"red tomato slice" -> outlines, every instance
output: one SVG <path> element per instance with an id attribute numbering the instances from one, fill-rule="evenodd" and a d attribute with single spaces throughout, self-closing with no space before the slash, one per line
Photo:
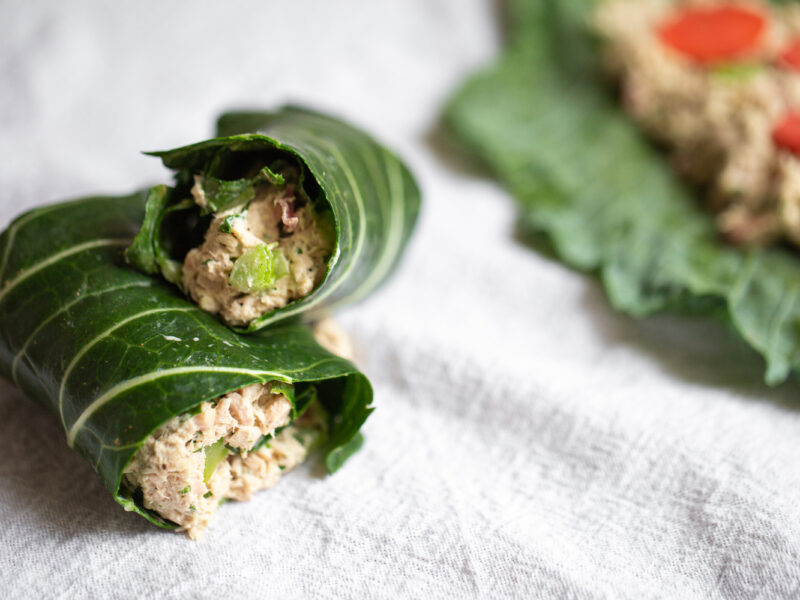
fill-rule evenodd
<path id="1" fill-rule="evenodd" d="M 789 151 L 795 154 L 800 154 L 800 113 L 796 112 L 792 112 L 786 114 L 776 125 L 773 130 L 772 135 L 773 142 L 779 147 Z"/>
<path id="2" fill-rule="evenodd" d="M 766 18 L 752 7 L 739 6 L 735 4 L 723 4 L 714 6 L 694 6 L 685 8 L 657 28 L 658 35 L 663 43 L 700 63 L 706 64 L 729 61 L 740 57 L 755 49 L 766 27 Z"/>
<path id="3" fill-rule="evenodd" d="M 783 65 L 795 70 L 800 71 L 800 40 L 795 40 L 786 47 L 780 54 L 780 60 Z"/>

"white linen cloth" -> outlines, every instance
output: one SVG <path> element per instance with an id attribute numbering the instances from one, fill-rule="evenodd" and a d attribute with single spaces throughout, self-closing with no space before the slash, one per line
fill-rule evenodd
<path id="1" fill-rule="evenodd" d="M 160 530 L 115 504 L 88 464 L 68 449 L 55 418 L 4 382 L 0 384 L 0 597 L 5 598 L 599 598 L 800 598 L 800 419 L 797 383 L 770 390 L 762 383 L 761 361 L 716 324 L 669 317 L 635 322 L 610 310 L 597 283 L 548 260 L 515 240 L 513 203 L 497 184 L 466 168 L 430 134 L 442 102 L 461 79 L 497 53 L 500 35 L 493 3 L 476 0 L 201 2 L 116 2 L 3 0 L 0 14 L 0 227 L 27 207 L 89 193 L 124 193 L 168 177 L 158 160 L 137 154 L 140 150 L 163 149 L 211 136 L 214 116 L 229 107 L 274 107 L 289 100 L 332 111 L 370 130 L 409 160 L 426 194 L 419 228 L 399 273 L 381 292 L 339 317 L 358 347 L 360 364 L 374 382 L 376 411 L 365 426 L 366 445 L 337 475 L 321 478 L 311 466 L 294 473 L 250 503 L 225 505 L 200 543 Z"/>

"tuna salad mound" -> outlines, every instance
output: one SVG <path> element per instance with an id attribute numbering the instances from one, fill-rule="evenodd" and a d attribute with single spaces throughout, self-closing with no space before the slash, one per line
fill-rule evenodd
<path id="1" fill-rule="evenodd" d="M 651 137 L 668 148 L 675 170 L 703 191 L 710 209 L 717 213 L 718 228 L 732 243 L 764 243 L 787 240 L 800 245 L 800 37 L 800 9 L 796 6 L 774 7 L 761 2 L 610 0 L 601 4 L 595 16 L 596 28 L 606 42 L 608 71 L 619 81 L 624 109 Z"/>
<path id="2" fill-rule="evenodd" d="M 193 539 L 200 538 L 220 504 L 228 500 L 249 500 L 256 491 L 274 486 L 283 473 L 302 463 L 310 451 L 323 440 L 327 430 L 325 410 L 315 400 L 305 404 L 297 397 L 295 405 L 306 404 L 307 409 L 292 422 L 292 403 L 286 396 L 295 390 L 289 384 L 274 382 L 266 384 L 253 384 L 229 393 L 214 401 L 202 403 L 196 413 L 174 417 L 151 434 L 126 468 L 122 482 L 133 492 L 141 495 L 141 505 L 178 525 Z M 313 386 L 305 390 L 306 398 L 313 398 Z"/>
<path id="3" fill-rule="evenodd" d="M 185 290 L 203 310 L 219 315 L 228 325 L 245 327 L 255 319 L 310 294 L 324 279 L 333 249 L 333 229 L 330 211 L 319 211 L 302 188 L 300 169 L 281 160 L 280 165 L 265 169 L 266 177 L 249 179 L 249 189 L 237 190 L 233 201 L 214 213 L 209 206 L 208 194 L 230 193 L 223 186 L 234 182 L 222 182 L 196 174 L 190 196 L 202 211 L 212 213 L 212 218 L 201 245 L 188 251 L 183 263 L 182 283 Z"/>

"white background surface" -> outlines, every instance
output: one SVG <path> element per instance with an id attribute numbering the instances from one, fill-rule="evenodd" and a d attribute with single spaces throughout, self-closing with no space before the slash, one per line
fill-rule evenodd
<path id="1" fill-rule="evenodd" d="M 68 450 L 54 418 L 4 382 L 0 388 L 0 596 L 81 598 L 402 597 L 748 598 L 800 597 L 800 422 L 797 384 L 770 391 L 761 382 L 761 362 L 716 325 L 665 317 L 636 323 L 610 311 L 597 284 L 536 254 L 513 238 L 513 206 L 501 189 L 429 143 L 441 103 L 463 76 L 495 55 L 500 38 L 492 4 L 475 0 L 204 2 L 38 2 L 3 0 L 0 9 L 0 227 L 26 207 L 87 193 L 124 193 L 168 177 L 157 161 L 137 153 L 208 138 L 217 112 L 232 107 L 274 107 L 289 99 L 332 111 L 362 125 L 399 151 L 415 169 L 426 196 L 419 228 L 400 273 L 380 293 L 340 317 L 360 350 L 360 362 L 375 384 L 377 410 L 364 428 L 368 443 L 336 477 L 322 478 L 302 469 L 250 503 L 225 505 L 200 544 L 157 529 L 115 504 L 87 463 Z"/>

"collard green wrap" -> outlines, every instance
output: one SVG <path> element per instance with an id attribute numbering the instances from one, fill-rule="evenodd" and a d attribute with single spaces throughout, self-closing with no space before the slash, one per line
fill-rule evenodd
<path id="1" fill-rule="evenodd" d="M 89 460 L 118 502 L 161 526 L 172 526 L 157 515 L 140 507 L 120 484 L 124 468 L 150 433 L 170 419 L 234 390 L 253 383 L 277 380 L 301 386 L 315 381 L 320 400 L 331 417 L 326 463 L 333 472 L 361 442 L 358 430 L 371 410 L 372 391 L 369 382 L 351 363 L 322 349 L 303 325 L 277 327 L 254 336 L 237 335 L 179 295 L 174 287 L 157 278 L 144 275 L 126 265 L 123 253 L 143 221 L 146 192 L 124 197 L 94 197 L 36 209 L 17 218 L 0 236 L 0 372 L 55 413 L 65 429 L 68 444 Z M 158 186 L 149 195 L 164 192 Z"/>
<path id="2" fill-rule="evenodd" d="M 615 308 L 639 317 L 666 310 L 700 312 L 720 317 L 767 361 L 766 381 L 775 385 L 800 368 L 800 264 L 797 253 L 778 249 L 735 249 L 720 240 L 710 216 L 701 209 L 694 192 L 677 177 L 664 153 L 649 142 L 622 110 L 602 72 L 600 44 L 591 30 L 591 18 L 599 0 L 560 0 L 556 2 L 517 0 L 510 2 L 510 30 L 505 52 L 496 64 L 471 78 L 452 100 L 445 115 L 451 128 L 500 178 L 517 199 L 523 229 L 544 238 L 560 258 L 575 268 L 598 273 Z"/>
<path id="3" fill-rule="evenodd" d="M 330 206 L 335 224 L 335 245 L 324 280 L 311 294 L 255 319 L 244 331 L 250 332 L 290 317 L 313 317 L 336 306 L 357 301 L 376 289 L 393 271 L 414 228 L 420 205 L 420 191 L 409 170 L 396 156 L 363 132 L 334 118 L 299 108 L 288 107 L 274 113 L 256 112 L 227 113 L 218 121 L 218 138 L 172 150 L 152 153 L 161 158 L 166 166 L 177 171 L 175 188 L 162 188 L 161 193 L 151 195 L 144 224 L 128 254 L 131 263 L 146 273 L 159 273 L 180 287 L 182 262 L 187 249 L 186 239 L 198 239 L 196 228 L 201 209 L 187 200 L 194 175 L 207 172 L 224 160 L 227 164 L 250 160 L 253 155 L 269 155 L 274 159 L 284 157 L 299 162 L 304 168 L 304 187 L 313 201 Z M 227 198 L 239 197 L 240 190 L 236 181 L 223 181 Z"/>

